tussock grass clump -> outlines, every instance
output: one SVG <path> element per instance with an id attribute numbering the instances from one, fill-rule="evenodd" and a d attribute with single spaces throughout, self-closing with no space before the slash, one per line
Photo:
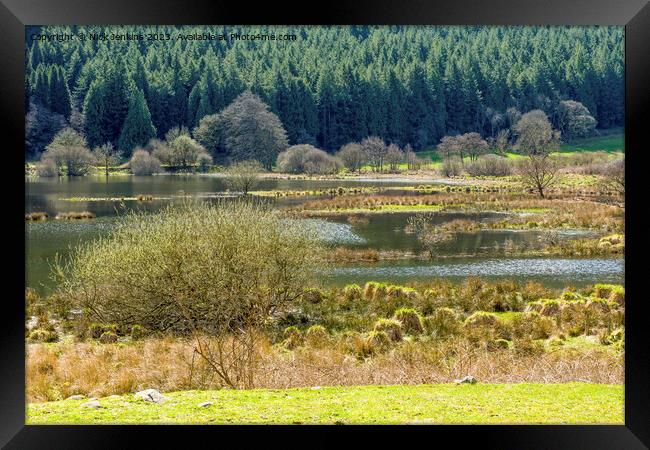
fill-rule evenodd
<path id="1" fill-rule="evenodd" d="M 70 212 L 58 213 L 55 217 L 56 220 L 72 220 L 91 219 L 96 217 L 96 214 L 86 211 L 84 212 Z"/>
<path id="2" fill-rule="evenodd" d="M 58 333 L 53 330 L 40 329 L 35 329 L 30 332 L 28 338 L 28 342 L 39 343 L 50 343 L 58 341 L 59 337 Z"/>
<path id="3" fill-rule="evenodd" d="M 33 212 L 31 213 L 25 214 L 25 220 L 28 221 L 37 221 L 46 220 L 49 218 L 49 214 L 45 212 Z"/>
<path id="4" fill-rule="evenodd" d="M 539 312 L 540 316 L 546 316 L 555 317 L 559 315 L 561 311 L 561 304 L 558 300 L 554 300 L 548 299 L 550 300 L 542 300 L 542 306 Z"/>
<path id="5" fill-rule="evenodd" d="M 342 334 L 338 343 L 339 349 L 345 353 L 353 355 L 359 358 L 365 358 L 370 354 L 366 340 L 361 333 L 354 331 L 347 331 Z"/>
<path id="6" fill-rule="evenodd" d="M 483 311 L 478 311 L 467 317 L 464 323 L 464 326 L 470 328 L 485 327 L 489 327 L 494 328 L 498 323 L 499 319 L 495 314 Z"/>
<path id="7" fill-rule="evenodd" d="M 362 299 L 363 295 L 363 291 L 361 287 L 357 284 L 351 284 L 345 286 L 343 290 L 343 296 L 346 301 L 357 301 Z"/>
<path id="8" fill-rule="evenodd" d="M 366 216 L 361 216 L 351 215 L 346 219 L 349 224 L 354 225 L 365 225 L 369 224 L 369 220 Z"/>
<path id="9" fill-rule="evenodd" d="M 458 315 L 452 308 L 442 307 L 436 309 L 433 314 L 424 318 L 423 321 L 424 326 L 427 333 L 436 337 L 442 338 L 457 334 L 460 330 L 463 322 L 459 319 Z"/>
<path id="10" fill-rule="evenodd" d="M 368 352 L 372 354 L 381 353 L 386 351 L 390 348 L 391 340 L 388 334 L 384 331 L 370 331 L 365 339 L 366 343 Z"/>
<path id="11" fill-rule="evenodd" d="M 375 249 L 353 249 L 345 247 L 337 247 L 327 252 L 326 259 L 335 262 L 351 262 L 355 261 L 374 262 L 378 261 L 380 258 L 379 252 Z"/>
<path id="12" fill-rule="evenodd" d="M 618 327 L 609 333 L 604 333 L 600 338 L 600 342 L 604 345 L 620 345 L 622 348 L 624 345 L 625 336 L 625 332 L 622 327 Z"/>
<path id="13" fill-rule="evenodd" d="M 391 341 L 395 342 L 399 342 L 403 339 L 402 330 L 403 327 L 402 322 L 392 319 L 380 319 L 374 324 L 373 331 L 381 331 L 385 332 L 390 337 Z"/>
<path id="14" fill-rule="evenodd" d="M 317 348 L 322 348 L 326 346 L 329 342 L 330 337 L 328 332 L 323 326 L 319 325 L 313 325 L 306 330 L 305 336 L 305 340 L 306 344 L 312 347 Z"/>
<path id="15" fill-rule="evenodd" d="M 594 291 L 593 293 L 597 298 L 604 299 L 609 299 L 623 306 L 625 302 L 625 291 L 624 287 L 619 285 L 605 284 L 597 284 L 593 287 Z"/>
<path id="16" fill-rule="evenodd" d="M 381 283 L 373 282 L 367 282 L 364 287 L 364 298 L 367 300 L 371 300 L 374 298 L 376 287 Z"/>
<path id="17" fill-rule="evenodd" d="M 401 323 L 403 329 L 406 334 L 417 335 L 421 334 L 424 330 L 422 322 L 422 318 L 420 314 L 414 309 L 410 308 L 399 308 L 395 313 L 393 318 Z"/>
<path id="18" fill-rule="evenodd" d="M 111 331 L 104 331 L 99 338 L 99 342 L 103 344 L 116 343 L 118 338 L 116 333 Z"/>
<path id="19" fill-rule="evenodd" d="M 300 346 L 304 343 L 304 338 L 302 332 L 295 326 L 291 326 L 286 328 L 283 332 L 283 343 L 284 347 L 290 350 L 294 349 Z"/>

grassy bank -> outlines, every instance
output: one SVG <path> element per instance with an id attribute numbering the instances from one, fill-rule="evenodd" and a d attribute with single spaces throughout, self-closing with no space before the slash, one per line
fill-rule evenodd
<path id="1" fill-rule="evenodd" d="M 560 384 L 491 384 L 459 385 L 449 384 L 406 386 L 366 386 L 307 388 L 276 390 L 247 390 L 187 391 L 164 394 L 169 400 L 161 404 L 148 403 L 132 395 L 99 399 L 100 408 L 95 409 L 82 406 L 87 400 L 70 400 L 29 405 L 27 424 L 79 423 L 98 424 L 120 423 L 275 424 L 361 424 L 450 423 L 464 424 L 481 423 L 533 423 L 580 424 L 623 423 L 624 386 L 580 383 Z M 198 407 L 201 402 L 213 402 L 210 406 Z"/>

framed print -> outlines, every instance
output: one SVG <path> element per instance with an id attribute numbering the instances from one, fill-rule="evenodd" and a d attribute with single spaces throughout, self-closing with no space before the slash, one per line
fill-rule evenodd
<path id="1" fill-rule="evenodd" d="M 171 433 L 242 439 L 252 425 L 259 438 L 324 439 L 334 444 L 352 432 L 368 439 L 415 433 L 426 439 L 472 437 L 497 448 L 646 448 L 650 440 L 647 333 L 643 286 L 643 131 L 648 118 L 648 70 L 650 7 L 644 2 L 473 2 L 393 4 L 385 1 L 321 6 L 317 17 L 271 3 L 241 6 L 229 3 L 33 1 L 27 4 L 3 0 L 2 101 L 10 179 L 10 219 L 24 230 L 24 245 L 12 238 L 14 253 L 6 252 L 9 271 L 3 346 L 2 444 L 9 448 L 87 448 L 91 441 L 104 448 L 128 448 L 135 434 L 166 444 Z M 18 185 L 24 189 L 23 224 L 20 219 Z"/>

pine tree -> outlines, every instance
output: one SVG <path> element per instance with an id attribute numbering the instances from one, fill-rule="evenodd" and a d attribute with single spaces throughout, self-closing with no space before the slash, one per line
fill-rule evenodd
<path id="1" fill-rule="evenodd" d="M 69 89 L 65 77 L 64 69 L 60 66 L 52 66 L 49 79 L 49 108 L 53 111 L 61 115 L 67 119 L 70 117 L 71 109 L 71 103 Z"/>
<path id="2" fill-rule="evenodd" d="M 143 146 L 152 138 L 156 136 L 156 130 L 152 124 L 150 112 L 147 106 L 143 91 L 138 89 L 132 97 L 129 106 L 128 113 L 125 119 L 120 135 L 118 143 L 118 149 L 123 152 L 126 156 L 130 156 L 133 149 L 138 146 Z"/>

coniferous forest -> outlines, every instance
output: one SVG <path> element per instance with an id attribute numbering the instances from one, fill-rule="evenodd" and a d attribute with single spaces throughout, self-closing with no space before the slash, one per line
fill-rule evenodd
<path id="1" fill-rule="evenodd" d="M 412 26 L 244 27 L 215 26 L 205 27 L 74 27 L 28 27 L 26 33 L 26 99 L 27 159 L 36 159 L 57 132 L 68 125 L 84 135 L 90 148 L 110 143 L 129 155 L 136 142 L 164 136 L 171 128 L 184 126 L 193 131 L 203 117 L 221 111 L 246 89 L 258 95 L 282 121 L 290 145 L 309 143 L 331 152 L 345 144 L 375 135 L 401 146 L 409 144 L 416 150 L 437 145 L 442 136 L 473 132 L 492 138 L 528 110 L 542 109 L 553 123 L 560 100 L 580 101 L 596 120 L 599 129 L 623 125 L 624 74 L 623 29 L 619 27 L 421 27 Z M 296 40 L 201 40 L 203 33 L 221 34 L 242 33 L 295 34 Z M 62 42 L 30 39 L 33 33 L 118 34 L 124 39 L 74 39 Z M 145 39 L 129 40 L 126 33 L 144 35 Z M 146 40 L 151 33 L 161 39 Z M 180 34 L 194 38 L 178 39 Z"/>

